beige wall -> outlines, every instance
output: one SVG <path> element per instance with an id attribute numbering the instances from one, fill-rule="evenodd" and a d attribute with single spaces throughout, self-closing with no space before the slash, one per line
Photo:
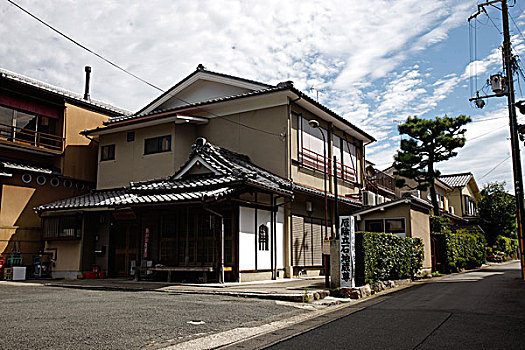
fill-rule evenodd
<path id="1" fill-rule="evenodd" d="M 172 175 L 186 162 L 191 151 L 191 146 L 196 138 L 194 125 L 176 125 L 172 122 L 144 128 L 135 129 L 135 141 L 127 142 L 127 131 L 100 136 L 100 146 L 115 144 L 115 160 L 100 161 L 100 155 L 98 161 L 99 166 L 97 188 L 102 189 L 126 186 L 131 182 L 150 180 L 165 177 Z M 162 136 L 171 134 L 171 151 L 148 155 L 144 155 L 144 145 L 145 139 Z"/>
<path id="2" fill-rule="evenodd" d="M 463 216 L 464 214 L 464 209 L 462 203 L 461 189 L 455 188 L 453 191 L 448 193 L 448 197 L 449 205 L 450 206 L 454 207 L 454 214 L 458 216 Z"/>
<path id="3" fill-rule="evenodd" d="M 286 157 L 287 146 L 286 139 L 287 120 L 288 116 L 286 106 L 275 107 L 234 114 L 223 117 L 210 119 L 209 123 L 198 127 L 197 135 L 205 138 L 211 143 L 235 152 L 248 155 L 253 163 L 278 175 L 284 177 L 288 177 Z M 264 130 L 272 134 L 259 131 Z"/>
<path id="4" fill-rule="evenodd" d="M 22 254 L 23 252 L 24 264 L 29 265 L 32 263 L 32 255 L 37 253 L 42 249 L 41 234 L 41 224 L 39 216 L 35 213 L 34 208 L 40 205 L 52 202 L 61 199 L 75 196 L 83 193 L 73 186 L 69 189 L 64 188 L 62 184 L 58 187 L 51 187 L 50 180 L 53 176 L 46 176 L 46 182 L 43 186 L 36 183 L 36 178 L 39 174 L 31 173 L 32 177 L 32 181 L 26 184 L 21 181 L 22 172 L 15 172 L 12 178 L 2 180 L 0 187 L 1 192 L 0 207 L 0 254 L 11 252 L 16 245 Z"/>
<path id="5" fill-rule="evenodd" d="M 411 218 L 411 237 L 419 238 L 423 241 L 424 247 L 424 252 L 423 269 L 432 269 L 431 252 L 431 245 L 429 212 L 424 213 L 418 210 L 412 209 L 410 210 Z"/>
<path id="6" fill-rule="evenodd" d="M 75 273 L 80 271 L 81 247 L 82 249 L 81 240 L 67 240 L 65 241 L 50 241 L 46 242 L 46 250 L 56 249 L 56 256 L 55 265 L 52 270 L 54 272 L 71 272 Z"/>
<path id="7" fill-rule="evenodd" d="M 410 208 L 410 204 L 402 204 L 387 208 L 383 211 L 378 210 L 368 214 L 362 215 L 358 225 L 360 231 L 365 231 L 365 220 L 379 219 L 394 218 L 405 218 L 405 232 L 407 233 L 407 237 L 409 237 L 411 231 Z"/>
<path id="8" fill-rule="evenodd" d="M 109 117 L 105 115 L 87 110 L 67 103 L 64 118 L 64 125 L 65 147 L 61 168 L 64 176 L 94 182 L 96 178 L 97 165 L 96 161 L 97 153 L 97 144 L 79 133 L 86 129 L 92 129 L 102 125 L 103 121 L 107 120 Z"/>

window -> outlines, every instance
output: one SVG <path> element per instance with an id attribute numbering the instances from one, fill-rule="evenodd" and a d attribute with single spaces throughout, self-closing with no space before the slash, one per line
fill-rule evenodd
<path id="1" fill-rule="evenodd" d="M 464 196 L 465 210 L 465 215 L 471 216 L 475 216 L 476 214 L 477 209 L 476 208 L 476 203 L 468 196 Z"/>
<path id="2" fill-rule="evenodd" d="M 113 160 L 115 159 L 115 145 L 113 144 L 111 145 L 106 145 L 101 147 L 101 156 L 100 160 L 102 161 Z"/>
<path id="3" fill-rule="evenodd" d="M 80 239 L 82 232 L 82 216 L 78 215 L 70 215 L 68 216 L 44 217 L 43 220 L 43 235 L 44 239 Z"/>
<path id="4" fill-rule="evenodd" d="M 374 232 L 383 233 L 384 231 L 383 220 L 381 219 L 379 220 L 365 220 L 365 231 L 368 232 Z"/>
<path id="5" fill-rule="evenodd" d="M 299 156 L 299 160 L 302 165 L 322 171 L 326 168 L 327 172 L 330 172 L 330 164 L 324 156 L 325 150 L 323 142 L 323 136 L 327 139 L 328 134 L 326 129 L 322 128 L 322 132 L 317 128 L 313 128 L 308 124 L 309 120 L 304 118 L 300 115 L 298 115 L 298 125 L 299 129 L 298 136 L 299 148 L 298 146 Z M 326 149 L 327 158 L 328 156 L 328 149 Z"/>
<path id="6" fill-rule="evenodd" d="M 127 142 L 133 142 L 135 139 L 135 132 L 133 131 L 127 133 Z"/>
<path id="7" fill-rule="evenodd" d="M 259 226 L 258 240 L 259 246 L 259 250 L 269 251 L 269 246 L 268 227 L 264 224 Z"/>
<path id="8" fill-rule="evenodd" d="M 389 218 L 387 219 L 383 219 L 365 220 L 365 231 L 369 232 L 388 233 L 394 234 L 401 237 L 406 237 L 405 222 L 405 218 Z"/>
<path id="9" fill-rule="evenodd" d="M 145 141 L 144 154 L 151 154 L 163 152 L 167 152 L 171 151 L 171 134 L 166 136 L 159 137 L 147 139 Z"/>
<path id="10" fill-rule="evenodd" d="M 333 155 L 337 157 L 337 163 L 338 174 L 339 178 L 350 181 L 356 182 L 357 180 L 356 172 L 357 164 L 357 147 L 353 144 L 345 139 L 338 136 L 332 133 L 333 147 Z"/>

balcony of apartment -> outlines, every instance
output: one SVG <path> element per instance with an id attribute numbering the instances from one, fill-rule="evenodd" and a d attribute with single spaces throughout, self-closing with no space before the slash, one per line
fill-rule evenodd
<path id="1" fill-rule="evenodd" d="M 333 175 L 333 161 L 326 157 L 326 158 L 321 154 L 306 148 L 302 148 L 299 154 L 299 161 L 302 166 L 324 172 L 326 167 L 326 171 L 329 175 Z M 336 162 L 337 175 L 338 179 L 340 179 L 352 182 L 357 182 L 357 174 L 355 168 L 340 162 Z"/>
<path id="2" fill-rule="evenodd" d="M 59 154 L 63 151 L 64 143 L 64 139 L 61 134 L 60 121 L 58 117 L 54 115 L 44 115 L 22 111 L 9 107 L 0 105 L 0 146 L 33 152 L 48 154 Z"/>
<path id="3" fill-rule="evenodd" d="M 367 187 L 370 187 L 372 189 L 381 190 L 387 192 L 392 195 L 395 194 L 395 181 L 394 177 L 381 171 L 374 169 L 374 174 L 367 177 Z"/>

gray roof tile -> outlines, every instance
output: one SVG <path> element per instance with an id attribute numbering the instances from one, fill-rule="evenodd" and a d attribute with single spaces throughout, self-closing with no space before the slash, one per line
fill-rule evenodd
<path id="1" fill-rule="evenodd" d="M 468 172 L 469 173 L 463 173 L 453 174 L 443 175 L 439 177 L 439 180 L 451 187 L 462 187 L 466 186 L 472 177 L 472 173 Z"/>

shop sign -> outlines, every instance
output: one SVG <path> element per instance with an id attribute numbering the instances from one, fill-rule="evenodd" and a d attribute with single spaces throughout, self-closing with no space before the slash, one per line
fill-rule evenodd
<path id="1" fill-rule="evenodd" d="M 352 216 L 340 216 L 340 238 L 339 242 L 340 262 L 340 280 L 339 287 L 355 287 L 355 218 Z"/>
<path id="2" fill-rule="evenodd" d="M 150 235 L 150 229 L 147 227 L 146 229 L 145 227 L 144 245 L 144 249 L 143 258 L 146 259 L 147 259 L 148 255 L 148 247 Z"/>

